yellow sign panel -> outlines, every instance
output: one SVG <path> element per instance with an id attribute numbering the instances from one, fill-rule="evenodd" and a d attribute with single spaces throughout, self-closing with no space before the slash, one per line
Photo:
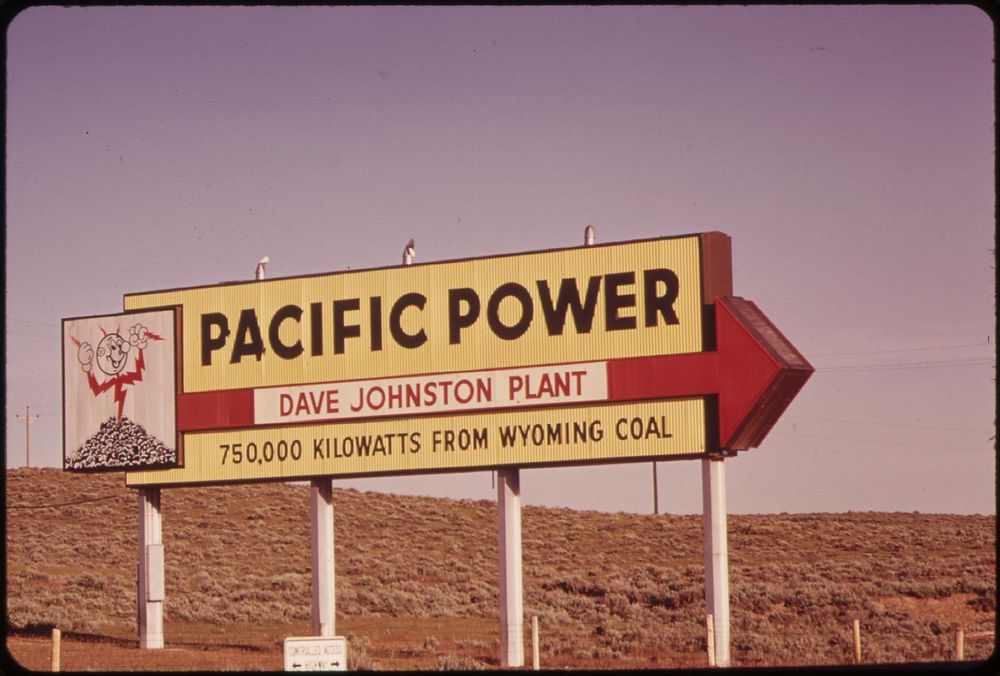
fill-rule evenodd
<path id="1" fill-rule="evenodd" d="M 702 311 L 701 250 L 698 235 L 447 262 L 125 295 L 126 311 L 180 306 L 184 351 L 182 389 L 186 393 L 351 380 L 702 351 Z"/>
<path id="2" fill-rule="evenodd" d="M 449 418 L 429 417 L 234 430 L 185 434 L 185 467 L 126 473 L 128 486 L 284 480 L 317 476 L 357 476 L 514 466 L 523 466 L 695 455 L 706 451 L 705 401 L 701 398 L 661 401 L 472 414 Z"/>

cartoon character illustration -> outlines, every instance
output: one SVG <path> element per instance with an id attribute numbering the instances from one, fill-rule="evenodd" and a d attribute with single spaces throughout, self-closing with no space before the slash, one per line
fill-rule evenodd
<path id="1" fill-rule="evenodd" d="M 116 331 L 111 334 L 100 328 L 104 335 L 97 345 L 96 356 L 94 348 L 87 342 L 81 342 L 71 335 L 71 339 L 78 348 L 78 358 L 82 369 L 87 375 L 89 387 L 96 398 L 113 387 L 114 391 L 114 401 L 118 403 L 116 420 L 121 420 L 126 396 L 125 386 L 140 382 L 145 368 L 144 353 L 149 340 L 164 340 L 161 336 L 153 333 L 141 324 L 135 324 L 129 328 L 129 335 L 127 339 Z M 137 349 L 134 370 L 124 373 L 129 355 L 133 348 Z M 94 373 L 93 365 L 95 361 L 99 370 L 106 376 L 100 383 Z"/>

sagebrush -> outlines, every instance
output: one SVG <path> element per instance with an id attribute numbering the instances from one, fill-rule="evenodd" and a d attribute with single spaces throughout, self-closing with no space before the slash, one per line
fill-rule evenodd
<path id="1" fill-rule="evenodd" d="M 851 621 L 861 620 L 865 662 L 894 663 L 951 659 L 956 628 L 970 632 L 992 629 L 996 618 L 995 517 L 890 513 L 839 514 L 730 515 L 729 532 L 732 655 L 734 665 L 849 664 L 852 655 Z M 539 617 L 543 665 L 586 668 L 703 666 L 706 646 L 701 516 L 639 515 L 525 506 L 522 517 L 525 615 Z M 498 617 L 496 507 L 494 502 L 422 498 L 335 489 L 336 611 L 346 624 L 366 618 L 434 618 L 488 628 L 451 640 L 416 629 L 411 637 L 355 636 L 354 667 L 384 668 L 405 657 L 432 669 L 496 667 L 500 632 L 488 619 Z M 135 573 L 138 549 L 136 496 L 118 474 L 70 474 L 50 469 L 19 469 L 6 471 L 7 625 L 12 632 L 56 625 L 65 631 L 126 633 L 135 630 Z M 163 490 L 163 534 L 169 578 L 165 611 L 168 632 L 186 626 L 300 626 L 310 621 L 309 488 L 300 484 L 274 483 L 220 487 L 174 488 Z M 991 640 L 966 645 L 966 659 L 984 659 L 994 650 Z"/>

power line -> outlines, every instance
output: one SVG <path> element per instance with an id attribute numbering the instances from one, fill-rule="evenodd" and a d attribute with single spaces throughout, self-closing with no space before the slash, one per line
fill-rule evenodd
<path id="1" fill-rule="evenodd" d="M 874 370 L 902 370 L 965 366 L 984 366 L 993 364 L 994 360 L 990 358 L 966 358 L 953 360 L 939 360 L 919 362 L 905 362 L 882 364 L 864 364 L 821 367 L 816 368 L 816 372 L 844 372 Z"/>
<path id="2" fill-rule="evenodd" d="M 790 414 L 789 419 L 796 419 L 859 425 L 865 425 L 880 426 L 940 431 L 950 431 L 989 434 L 993 430 L 988 430 L 931 426 L 924 426 L 908 424 L 894 423 L 887 423 L 860 421 L 804 416 L 791 416 Z"/>
<path id="3" fill-rule="evenodd" d="M 58 325 L 47 322 L 38 322 L 40 321 L 22 319 L 7 317 L 5 322 L 9 323 L 13 322 L 31 324 L 35 324 L 41 326 L 56 328 L 60 328 Z"/>
<path id="4" fill-rule="evenodd" d="M 993 453 L 993 448 L 987 447 L 975 449 L 971 448 L 958 448 L 924 444 L 868 440 L 801 434 L 788 432 L 784 432 L 781 436 L 790 436 L 794 437 L 820 440 L 886 446 L 892 446 L 910 448 L 926 448 L 941 451 L 974 452 L 986 452 Z"/>
<path id="5" fill-rule="evenodd" d="M 11 334 L 20 335 L 49 340 L 59 341 L 61 339 L 60 337 L 50 336 L 8 329 L 7 328 L 7 333 Z"/>
<path id="6" fill-rule="evenodd" d="M 106 500 L 127 497 L 131 497 L 127 494 L 119 494 L 78 500 L 62 503 L 58 503 L 43 505 L 9 505 L 7 509 L 41 509 L 65 507 Z"/>
<path id="7" fill-rule="evenodd" d="M 929 347 L 913 348 L 906 348 L 886 350 L 881 350 L 846 352 L 822 353 L 810 355 L 814 357 L 839 356 L 847 356 L 873 354 L 883 354 L 909 352 L 929 351 L 953 349 L 962 349 L 976 347 L 994 347 L 991 342 L 982 343 L 953 345 L 946 345 Z"/>

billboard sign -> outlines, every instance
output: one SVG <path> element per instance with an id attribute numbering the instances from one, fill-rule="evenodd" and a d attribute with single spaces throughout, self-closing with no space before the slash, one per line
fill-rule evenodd
<path id="1" fill-rule="evenodd" d="M 176 421 L 176 365 L 175 310 L 167 310 L 67 319 L 62 322 L 64 441 L 64 470 L 119 470 L 177 466 L 182 463 L 177 444 Z"/>
<path id="2" fill-rule="evenodd" d="M 712 404 L 696 392 L 685 400 L 653 403 L 625 399 L 614 391 L 632 358 L 701 352 L 713 336 L 703 330 L 707 299 L 728 291 L 731 273 L 729 238 L 720 232 L 368 270 L 129 294 L 124 297 L 126 311 L 176 307 L 184 340 L 177 398 L 177 431 L 185 454 L 183 468 L 128 473 L 129 485 L 177 484 L 455 470 L 510 465 L 545 465 L 653 457 L 690 457 L 713 450 L 714 435 L 706 429 Z M 639 444 L 631 431 L 634 421 L 644 427 Z"/>
<path id="3" fill-rule="evenodd" d="M 124 314 L 162 312 L 176 317 L 178 379 L 173 398 L 177 456 L 175 464 L 130 467 L 128 485 L 173 485 L 338 476 L 361 476 L 515 466 L 534 466 L 692 457 L 757 445 L 812 369 L 753 303 L 731 297 L 731 255 L 728 235 L 710 233 L 415 265 L 127 294 Z"/>

